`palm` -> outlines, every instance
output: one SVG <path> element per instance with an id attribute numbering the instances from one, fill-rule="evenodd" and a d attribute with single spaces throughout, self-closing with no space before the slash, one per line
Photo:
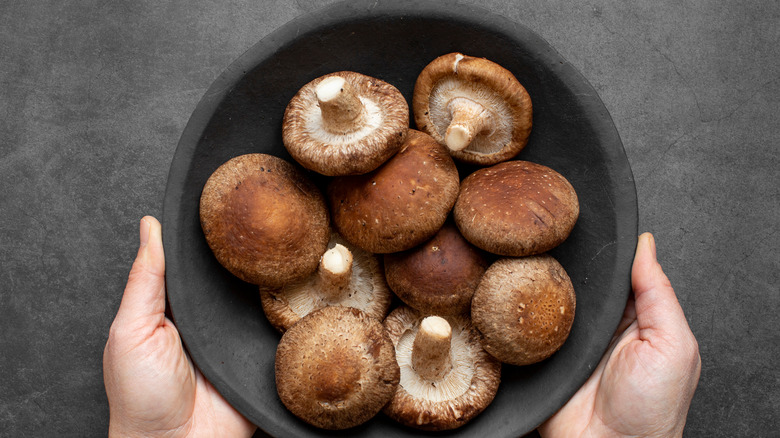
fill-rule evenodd
<path id="1" fill-rule="evenodd" d="M 123 419 L 134 424 L 118 424 L 123 427 L 140 425 L 159 432 L 167 431 L 172 436 L 236 436 L 241 430 L 250 431 L 255 428 L 231 407 L 193 365 L 184 351 L 177 330 L 167 318 L 154 330 L 148 338 L 141 340 L 120 355 L 121 361 L 115 360 L 108 364 L 114 367 L 114 373 L 120 375 L 118 385 L 112 385 L 108 397 L 112 397 L 115 387 L 122 394 L 120 407 Z M 123 364 L 133 364 L 127 367 Z"/>
<path id="2" fill-rule="evenodd" d="M 685 397 L 681 392 L 685 385 L 680 385 L 689 371 L 672 366 L 673 358 L 668 358 L 649 341 L 641 340 L 638 326 L 635 321 L 629 327 L 617 344 L 601 375 L 600 384 L 594 402 L 594 417 L 599 418 L 607 428 L 623 435 L 660 436 L 669 436 L 674 430 L 668 430 L 664 427 L 677 421 L 669 421 L 679 415 L 679 405 L 673 402 Z M 648 405 L 655 408 L 651 410 L 647 409 Z"/>

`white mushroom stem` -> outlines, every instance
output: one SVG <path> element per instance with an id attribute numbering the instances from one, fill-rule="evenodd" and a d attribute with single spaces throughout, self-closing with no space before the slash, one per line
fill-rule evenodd
<path id="1" fill-rule="evenodd" d="M 450 325 L 445 319 L 437 316 L 429 316 L 422 320 L 413 343 L 411 360 L 412 366 L 416 373 L 425 379 L 433 381 L 438 381 L 445 377 L 452 368 L 450 355 L 452 332 Z"/>
<path id="2" fill-rule="evenodd" d="M 491 111 L 480 104 L 470 99 L 463 97 L 458 97 L 449 102 L 448 106 L 452 119 L 450 124 L 445 134 L 445 142 L 449 149 L 453 151 L 459 151 L 466 148 L 474 139 L 479 134 L 485 132 L 489 133 L 494 130 L 494 118 Z"/>
<path id="3" fill-rule="evenodd" d="M 335 300 L 340 296 L 345 288 L 349 285 L 352 273 L 352 269 L 353 257 L 351 252 L 344 246 L 340 244 L 336 244 L 335 246 L 324 253 L 321 259 L 318 272 L 319 274 L 321 291 L 327 296 Z"/>
<path id="4" fill-rule="evenodd" d="M 331 76 L 322 80 L 316 87 L 315 92 L 318 99 L 322 117 L 323 128 L 327 131 L 336 134 L 345 134 L 356 131 L 363 125 L 364 112 L 364 106 L 354 88 L 343 78 L 339 76 Z"/>

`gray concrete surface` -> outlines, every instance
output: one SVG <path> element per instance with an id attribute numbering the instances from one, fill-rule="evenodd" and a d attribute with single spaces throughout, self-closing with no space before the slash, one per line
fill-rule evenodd
<path id="1" fill-rule="evenodd" d="M 0 436 L 105 436 L 109 413 L 102 382 L 101 354 L 137 245 L 137 222 L 144 214 L 160 215 L 168 167 L 179 137 L 198 100 L 221 71 L 253 43 L 292 18 L 332 2 L 327 0 L 271 1 L 36 1 L 7 0 L 0 3 L 0 386 Z M 540 33 L 593 84 L 613 116 L 635 175 L 639 199 L 640 229 L 656 234 L 660 259 L 670 277 L 700 345 L 704 368 L 688 419 L 687 437 L 777 436 L 779 428 L 780 376 L 775 365 L 780 353 L 779 287 L 780 145 L 780 3 L 773 1 L 544 1 L 470 0 Z"/>

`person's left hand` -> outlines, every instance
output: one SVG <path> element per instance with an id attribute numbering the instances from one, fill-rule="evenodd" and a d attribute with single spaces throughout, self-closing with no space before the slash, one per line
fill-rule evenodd
<path id="1" fill-rule="evenodd" d="M 165 266 L 160 223 L 152 217 L 146 216 L 140 222 L 140 247 L 129 277 L 119 309 L 111 327 L 103 358 L 104 381 L 110 409 L 109 436 L 163 436 L 168 437 L 207 436 L 251 437 L 257 428 L 231 407 L 195 367 L 185 352 L 175 325 L 165 315 L 165 289 L 164 276 Z"/>

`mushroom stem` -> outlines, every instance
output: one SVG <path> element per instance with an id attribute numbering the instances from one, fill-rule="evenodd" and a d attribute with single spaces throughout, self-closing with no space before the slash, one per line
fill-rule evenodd
<path id="1" fill-rule="evenodd" d="M 316 86 L 315 91 L 319 104 L 322 116 L 323 128 L 334 134 L 346 134 L 355 131 L 362 125 L 361 120 L 364 115 L 364 106 L 354 89 L 342 76 L 331 76 L 324 79 Z"/>
<path id="2" fill-rule="evenodd" d="M 480 104 L 470 99 L 462 97 L 454 98 L 448 105 L 448 108 L 452 117 L 451 122 L 445 134 L 445 142 L 449 149 L 453 151 L 459 151 L 466 148 L 474 139 L 476 135 L 485 132 L 491 132 L 494 128 L 494 124 L 492 113 L 486 108 Z"/>
<path id="3" fill-rule="evenodd" d="M 320 286 L 325 295 L 331 298 L 335 299 L 339 297 L 344 289 L 349 285 L 352 273 L 352 267 L 353 257 L 351 252 L 344 246 L 340 244 L 336 244 L 335 246 L 324 253 L 321 259 L 318 272 L 320 281 Z"/>
<path id="4" fill-rule="evenodd" d="M 450 325 L 445 319 L 437 316 L 430 316 L 423 319 L 414 340 L 412 350 L 412 367 L 422 378 L 433 381 L 438 381 L 448 374 L 452 367 L 450 355 L 452 332 Z"/>

